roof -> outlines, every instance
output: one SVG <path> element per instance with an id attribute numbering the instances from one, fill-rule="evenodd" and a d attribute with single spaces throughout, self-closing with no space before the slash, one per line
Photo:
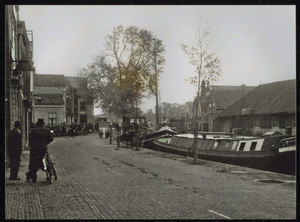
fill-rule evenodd
<path id="1" fill-rule="evenodd" d="M 222 112 L 217 117 L 234 116 L 240 116 L 242 113 L 242 109 L 253 108 L 253 114 L 258 114 L 262 115 L 269 114 L 290 113 L 291 114 L 296 112 L 296 81 L 294 78 L 293 80 L 289 80 L 260 85 L 247 94 L 243 97 L 228 107 Z"/>
<path id="2" fill-rule="evenodd" d="M 80 84 L 79 79 L 80 81 L 79 77 L 65 77 L 67 81 L 71 84 L 71 86 L 75 88 L 79 88 Z"/>
<path id="3" fill-rule="evenodd" d="M 237 89 L 239 90 L 219 90 L 214 92 L 214 99 L 216 106 L 216 108 L 220 110 L 225 109 L 232 104 L 250 92 L 250 90 L 241 90 Z"/>
<path id="4" fill-rule="evenodd" d="M 231 91 L 242 90 L 244 87 L 245 91 L 250 91 L 257 87 L 255 86 L 247 86 L 244 84 L 240 85 L 242 86 L 235 86 L 219 85 L 212 85 L 211 87 L 213 91 L 221 91 L 219 90 L 223 91 L 223 90 L 227 91 Z"/>
<path id="5" fill-rule="evenodd" d="M 33 77 L 34 83 L 34 87 L 66 87 L 67 83 L 66 79 L 65 79 L 64 75 L 48 74 L 34 74 L 34 79 Z"/>
<path id="6" fill-rule="evenodd" d="M 34 93 L 35 95 L 46 94 L 63 94 L 65 89 L 61 87 L 34 87 Z"/>
<path id="7" fill-rule="evenodd" d="M 76 88 L 76 93 L 79 97 L 85 95 L 85 89 L 82 89 L 80 81 L 81 81 L 81 78 L 79 77 L 65 77 L 66 79 L 70 84 L 73 88 Z"/>

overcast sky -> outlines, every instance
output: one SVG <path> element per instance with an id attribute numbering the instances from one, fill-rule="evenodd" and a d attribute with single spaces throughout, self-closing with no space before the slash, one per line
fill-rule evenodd
<path id="1" fill-rule="evenodd" d="M 20 20 L 25 21 L 27 30 L 33 30 L 34 64 L 37 74 L 62 74 L 66 76 L 76 76 L 78 67 L 84 67 L 91 62 L 93 57 L 103 50 L 104 38 L 114 27 L 119 25 L 128 26 L 136 26 L 153 32 L 166 46 L 164 71 L 161 75 L 159 86 L 161 96 L 160 101 L 165 102 L 183 104 L 188 101 L 192 101 L 196 93 L 195 88 L 185 82 L 186 78 L 194 74 L 193 69 L 180 47 L 180 43 L 186 43 L 191 42 L 199 20 L 199 15 L 207 19 L 211 30 L 212 46 L 217 49 L 219 58 L 221 60 L 223 73 L 219 80 L 212 84 L 217 85 L 244 85 L 251 86 L 296 78 L 296 39 L 295 6 L 162 6 L 49 6 L 30 6 L 22 5 L 19 14 Z M 155 98 L 145 101 L 141 109 L 155 109 Z M 96 109 L 95 114 L 100 113 Z"/>

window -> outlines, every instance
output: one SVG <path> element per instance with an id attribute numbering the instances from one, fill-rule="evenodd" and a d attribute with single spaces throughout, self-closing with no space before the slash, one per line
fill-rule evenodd
<path id="1" fill-rule="evenodd" d="M 273 117 L 272 120 L 272 127 L 279 127 L 279 118 L 277 117 Z"/>
<path id="2" fill-rule="evenodd" d="M 231 149 L 232 151 L 235 150 L 238 144 L 238 141 L 233 141 L 233 143 Z"/>
<path id="3" fill-rule="evenodd" d="M 260 119 L 258 118 L 254 118 L 253 121 L 253 126 L 256 127 L 260 127 Z"/>
<path id="4" fill-rule="evenodd" d="M 10 34 L 10 42 L 11 52 L 11 56 L 13 60 L 16 60 L 15 49 L 15 37 L 16 39 L 15 32 L 15 21 L 13 17 L 11 15 L 11 19 Z M 13 65 L 14 67 L 14 62 Z"/>
<path id="5" fill-rule="evenodd" d="M 250 151 L 254 151 L 256 147 L 257 143 L 258 142 L 252 142 L 251 144 Z"/>
<path id="6" fill-rule="evenodd" d="M 285 127 L 288 128 L 292 127 L 292 120 L 291 119 L 287 119 L 285 123 Z"/>
<path id="7" fill-rule="evenodd" d="M 240 144 L 239 151 L 243 151 L 245 146 L 245 142 L 243 142 Z"/>
<path id="8" fill-rule="evenodd" d="M 80 111 L 86 111 L 87 109 L 86 103 L 84 102 L 80 102 Z"/>
<path id="9" fill-rule="evenodd" d="M 55 124 L 56 124 L 57 120 L 56 115 L 56 113 L 49 113 L 49 124 L 52 124 L 50 125 Z"/>

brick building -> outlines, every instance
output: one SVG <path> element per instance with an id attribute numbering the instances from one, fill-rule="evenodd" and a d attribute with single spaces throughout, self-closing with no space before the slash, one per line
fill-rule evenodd
<path id="1" fill-rule="evenodd" d="M 221 126 L 222 132 L 229 132 L 241 128 L 247 130 L 249 135 L 259 135 L 269 131 L 278 131 L 286 135 L 296 135 L 296 80 L 288 80 L 260 85 L 249 93 L 228 107 L 218 115 L 218 120 Z"/>
<path id="2" fill-rule="evenodd" d="M 75 90 L 74 103 L 74 123 L 79 124 L 85 124 L 90 123 L 94 125 L 94 109 L 93 102 L 86 98 L 85 93 L 88 87 L 84 85 L 79 77 L 65 77 L 67 81 L 71 84 L 72 88 Z"/>
<path id="3" fill-rule="evenodd" d="M 43 118 L 46 124 L 53 125 L 60 124 L 65 123 L 63 124 L 69 125 L 73 123 L 77 124 L 81 124 L 94 123 L 93 110 L 93 101 L 87 101 L 84 96 L 84 91 L 87 89 L 80 84 L 80 79 L 76 77 L 65 77 L 64 75 L 46 74 L 34 74 L 34 122 L 36 122 L 38 118 Z"/>
<path id="4" fill-rule="evenodd" d="M 50 125 L 55 124 L 59 124 L 63 123 L 67 125 L 71 124 L 73 121 L 73 108 L 75 91 L 70 84 L 63 75 L 47 74 L 34 74 L 34 87 L 33 91 L 35 100 L 34 101 L 34 122 L 37 122 L 37 119 L 43 118 L 45 123 Z"/>
<path id="5" fill-rule="evenodd" d="M 19 5 L 6 5 L 5 8 L 5 130 L 7 134 L 13 127 L 14 122 L 18 120 L 22 122 L 22 127 L 21 131 L 24 150 L 28 146 L 28 141 L 29 129 L 32 119 L 32 81 L 34 69 L 33 64 L 33 32 L 26 29 L 25 22 L 19 20 Z"/>
<path id="6" fill-rule="evenodd" d="M 201 94 L 199 100 L 198 114 L 199 124 L 199 130 L 214 132 L 221 131 L 221 127 L 219 121 L 215 121 L 215 119 L 219 113 L 220 113 L 224 110 L 229 106 L 253 90 L 256 86 L 246 86 L 244 83 L 240 86 L 233 86 L 211 85 L 207 84 L 206 86 L 204 82 L 202 82 L 201 90 Z M 193 113 L 195 113 L 196 97 L 193 106 Z"/>

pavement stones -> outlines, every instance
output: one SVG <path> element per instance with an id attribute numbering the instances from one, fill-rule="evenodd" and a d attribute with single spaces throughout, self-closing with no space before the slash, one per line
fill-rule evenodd
<path id="1" fill-rule="evenodd" d="M 27 182 L 25 178 L 28 164 L 29 152 L 23 151 L 21 166 L 19 173 L 20 181 L 14 181 L 6 180 L 5 205 L 6 219 L 159 219 L 224 219 L 224 215 L 219 215 L 215 212 L 226 212 L 234 219 L 254 219 L 260 218 L 277 219 L 278 203 L 281 199 L 282 205 L 280 210 L 287 215 L 281 215 L 282 218 L 293 217 L 291 208 L 295 207 L 292 188 L 296 184 L 278 184 L 273 186 L 253 181 L 257 179 L 265 179 L 265 178 L 295 181 L 294 177 L 262 172 L 255 170 L 201 160 L 198 161 L 199 166 L 190 165 L 191 160 L 185 157 L 144 149 L 140 151 L 135 151 L 122 145 L 119 150 L 115 150 L 116 144 L 109 145 L 109 140 L 99 139 L 95 134 L 91 134 L 73 139 L 55 138 L 55 142 L 51 144 L 49 153 L 54 155 L 54 160 L 58 175 L 58 180 L 51 185 L 45 181 L 45 173 L 39 170 L 37 183 Z M 260 212 L 257 200 L 258 194 L 254 192 L 256 188 L 261 192 L 269 193 L 260 205 L 273 204 L 272 208 Z M 248 212 L 243 212 L 242 218 L 240 212 L 244 209 L 243 205 L 247 198 L 247 203 L 252 209 Z M 287 191 L 277 192 L 284 189 L 291 186 Z M 6 179 L 9 174 L 9 169 L 6 169 Z M 271 212 L 266 216 L 265 212 Z M 269 216 L 274 212 L 274 216 Z"/>

